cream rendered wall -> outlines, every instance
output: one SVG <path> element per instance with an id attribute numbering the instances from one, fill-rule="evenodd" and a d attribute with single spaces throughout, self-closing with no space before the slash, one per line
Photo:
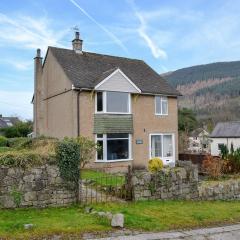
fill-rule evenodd
<path id="1" fill-rule="evenodd" d="M 170 133 L 174 134 L 175 146 L 175 160 L 178 160 L 178 127 L 177 98 L 173 98 L 169 97 L 168 100 L 168 116 L 155 116 L 155 97 L 148 95 L 141 95 L 139 96 L 132 97 L 132 103 L 133 125 L 134 130 L 133 139 L 133 146 L 132 144 L 134 160 L 134 165 L 139 166 L 147 166 L 149 158 L 150 143 L 149 142 L 149 135 L 153 133 Z M 143 144 L 136 144 L 137 139 L 143 140 Z"/>
<path id="2" fill-rule="evenodd" d="M 224 144 L 228 146 L 228 149 L 232 148 L 231 147 L 231 143 L 232 143 L 235 150 L 238 148 L 240 148 L 240 138 L 211 138 L 211 155 L 215 156 L 219 156 L 220 152 L 218 149 L 218 144 Z"/>
<path id="3" fill-rule="evenodd" d="M 147 166 L 149 158 L 149 133 L 173 133 L 175 137 L 175 160 L 178 160 L 178 127 L 177 104 L 177 98 L 169 98 L 169 105 L 168 116 L 155 116 L 155 100 L 154 96 L 148 95 L 132 95 L 132 104 L 133 124 L 134 132 L 132 138 L 132 151 L 133 161 L 110 163 L 94 163 L 95 157 L 92 159 L 91 164 L 94 167 L 102 167 L 111 169 L 115 171 L 126 169 L 127 165 L 142 166 Z M 89 137 L 94 140 L 95 138 L 93 131 L 93 124 L 95 103 L 94 94 L 91 92 L 87 92 L 85 91 L 80 93 L 80 133 L 81 135 Z M 136 139 L 142 139 L 144 144 L 136 144 Z"/>
<path id="4" fill-rule="evenodd" d="M 42 121 L 40 134 L 53 137 L 62 138 L 66 136 L 76 136 L 77 130 L 76 112 L 77 108 L 77 104 L 76 99 L 77 93 L 72 90 L 72 85 L 70 81 L 67 77 L 57 61 L 52 54 L 50 49 L 44 64 L 42 77 L 44 82 L 44 95 L 41 103 L 44 110 L 44 118 Z"/>

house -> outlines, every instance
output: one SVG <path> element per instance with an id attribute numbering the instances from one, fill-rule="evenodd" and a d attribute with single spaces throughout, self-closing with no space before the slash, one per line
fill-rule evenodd
<path id="1" fill-rule="evenodd" d="M 0 113 L 0 128 L 4 128 L 7 127 L 12 126 L 18 122 L 19 122 L 19 121 L 18 117 L 3 117 L 2 113 L 1 115 Z"/>
<path id="2" fill-rule="evenodd" d="M 218 156 L 220 152 L 221 146 L 225 145 L 229 148 L 227 149 L 231 149 L 231 144 L 235 150 L 238 148 L 240 148 L 240 121 L 233 121 L 231 122 L 221 122 L 216 125 L 213 131 L 210 136 L 211 140 L 211 154 L 214 156 Z"/>
<path id="3" fill-rule="evenodd" d="M 198 128 L 191 132 L 191 133 L 188 139 L 189 140 L 189 144 L 188 151 L 192 152 L 193 153 L 206 153 L 210 152 L 210 143 L 209 134 L 206 130 L 202 128 Z"/>
<path id="4" fill-rule="evenodd" d="M 83 42 L 79 36 L 79 32 L 75 33 L 75 38 L 72 42 L 73 49 L 68 49 L 49 47 L 43 64 L 40 49 L 38 49 L 35 59 L 35 75 L 34 110 L 34 132 L 35 136 L 43 135 L 60 138 L 67 136 L 74 137 L 81 135 L 93 139 L 101 146 L 101 151 L 96 152 L 96 158 L 92 160 L 92 166 L 97 167 L 105 166 L 112 167 L 125 167 L 130 164 L 139 167 L 147 166 L 148 160 L 153 157 L 161 157 L 165 164 L 174 164 L 178 157 L 178 138 L 177 99 L 179 92 L 172 87 L 149 66 L 144 61 L 140 60 L 106 55 L 82 51 Z"/>

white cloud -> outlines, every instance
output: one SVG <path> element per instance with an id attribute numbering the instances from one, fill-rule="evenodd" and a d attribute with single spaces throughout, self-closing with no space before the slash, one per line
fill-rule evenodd
<path id="1" fill-rule="evenodd" d="M 7 58 L 9 59 L 2 58 L 4 59 L 0 59 L 0 63 L 10 65 L 17 69 L 18 70 L 24 71 L 27 70 L 31 69 L 31 68 L 33 65 L 33 61 L 25 61 L 17 59 Z"/>
<path id="2" fill-rule="evenodd" d="M 140 25 L 137 29 L 137 31 L 139 35 L 144 41 L 147 45 L 151 51 L 152 55 L 156 58 L 163 58 L 163 59 L 167 58 L 167 54 L 166 51 L 161 48 L 154 39 L 148 32 L 148 24 L 143 14 L 139 11 L 137 9 L 135 5 L 134 1 L 128 1 L 129 5 L 131 6 L 133 10 L 135 15 L 139 21 L 140 23 Z"/>
<path id="3" fill-rule="evenodd" d="M 85 10 L 75 1 L 73 0 L 68 0 L 76 7 L 86 16 L 100 28 L 117 44 L 118 45 L 127 53 L 128 53 L 128 51 L 126 47 L 120 39 L 114 34 L 110 31 L 104 26 L 100 23 L 94 18 Z"/>
<path id="4" fill-rule="evenodd" d="M 59 31 L 53 31 L 50 27 L 50 21 L 47 17 L 41 18 L 37 18 L 35 19 L 31 17 L 19 15 L 12 18 L 4 14 L 0 13 L 0 41 L 1 45 L 13 47 L 21 49 L 23 48 L 28 49 L 32 49 L 41 48 L 45 52 L 48 45 L 63 47 L 60 43 L 62 38 L 68 33 L 68 30 Z"/>
<path id="5" fill-rule="evenodd" d="M 32 92 L 28 91 L 1 91 L 0 89 L 0 109 L 1 109 L 0 113 L 7 116 L 12 115 L 17 115 L 25 119 L 32 119 L 32 106 L 30 102 L 31 102 L 32 96 Z"/>

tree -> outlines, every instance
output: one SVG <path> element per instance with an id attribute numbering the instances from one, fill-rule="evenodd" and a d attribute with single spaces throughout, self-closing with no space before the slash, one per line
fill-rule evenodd
<path id="1" fill-rule="evenodd" d="M 196 118 L 196 114 L 190 109 L 184 108 L 178 110 L 178 127 L 179 131 L 182 131 L 186 133 L 187 134 L 197 128 L 198 124 L 198 122 Z"/>

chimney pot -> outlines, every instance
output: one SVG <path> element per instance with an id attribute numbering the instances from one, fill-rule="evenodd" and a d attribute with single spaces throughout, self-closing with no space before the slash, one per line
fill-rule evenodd
<path id="1" fill-rule="evenodd" d="M 72 40 L 72 44 L 73 50 L 77 53 L 83 54 L 82 53 L 82 46 L 83 40 L 80 39 L 80 34 L 77 30 L 75 33 L 75 38 L 76 39 Z"/>
<path id="2" fill-rule="evenodd" d="M 37 49 L 37 53 L 36 57 L 42 58 L 41 57 L 41 49 Z"/>
<path id="3" fill-rule="evenodd" d="M 80 34 L 77 30 L 75 33 L 75 39 L 79 39 L 80 38 Z"/>

